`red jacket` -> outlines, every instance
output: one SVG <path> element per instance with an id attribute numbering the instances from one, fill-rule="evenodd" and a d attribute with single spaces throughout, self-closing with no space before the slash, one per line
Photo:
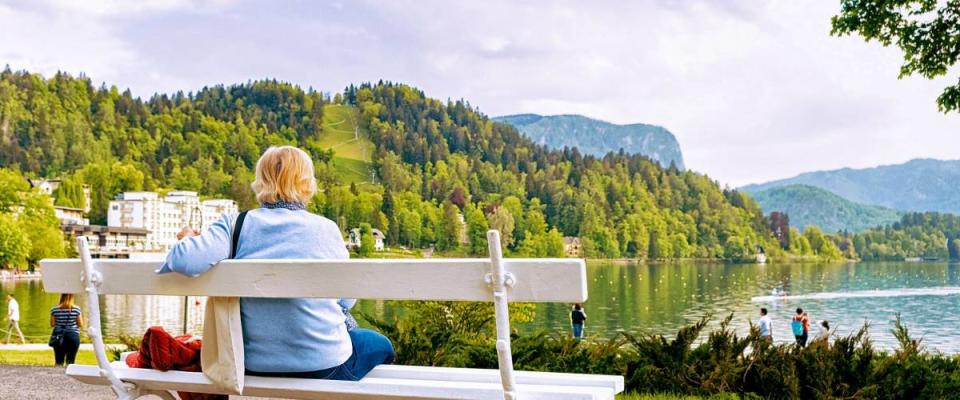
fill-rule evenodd
<path id="1" fill-rule="evenodd" d="M 794 321 L 798 321 L 802 322 L 803 328 L 803 332 L 808 334 L 809 330 L 809 318 L 806 316 L 799 315 L 795 315 L 793 318 Z"/>
<path id="2" fill-rule="evenodd" d="M 125 361 L 128 366 L 134 368 L 150 368 L 162 371 L 174 370 L 192 372 L 201 372 L 200 352 L 202 344 L 201 340 L 191 335 L 173 336 L 166 332 L 162 327 L 155 326 L 149 328 L 145 334 L 141 343 L 139 351 L 130 354 Z M 226 400 L 229 396 L 221 395 L 203 394 L 184 392 L 178 392 L 182 400 Z"/>

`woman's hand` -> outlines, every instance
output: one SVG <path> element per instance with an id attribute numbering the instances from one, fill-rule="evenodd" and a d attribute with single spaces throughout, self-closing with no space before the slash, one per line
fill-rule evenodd
<path id="1" fill-rule="evenodd" d="M 188 237 L 199 236 L 200 232 L 192 228 L 185 226 L 176 236 L 178 241 Z"/>

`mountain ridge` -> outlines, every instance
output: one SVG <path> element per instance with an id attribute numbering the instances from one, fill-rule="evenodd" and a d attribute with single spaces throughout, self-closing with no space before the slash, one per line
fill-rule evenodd
<path id="1" fill-rule="evenodd" d="M 766 214 L 777 211 L 786 213 L 790 219 L 790 225 L 802 230 L 808 225 L 816 225 L 826 232 L 850 231 L 858 232 L 871 228 L 888 225 L 899 221 L 904 213 L 892 209 L 853 202 L 826 190 L 810 185 L 795 184 L 770 188 L 753 194 L 754 198 Z"/>
<path id="2" fill-rule="evenodd" d="M 642 154 L 668 168 L 672 162 L 678 169 L 684 169 L 684 165 L 681 148 L 674 135 L 662 126 L 641 123 L 617 124 L 577 114 L 542 115 L 533 113 L 525 113 L 493 117 L 494 121 L 510 124 L 535 143 L 556 149 L 577 147 L 583 153 L 601 157 L 610 152 L 616 152 L 622 149 L 629 154 Z"/>
<path id="3" fill-rule="evenodd" d="M 796 184 L 802 184 L 816 187 L 826 190 L 853 202 L 890 208 L 897 210 L 922 212 L 928 211 L 960 214 L 960 185 L 955 184 L 960 181 L 960 160 L 941 160 L 929 158 L 918 158 L 899 164 L 892 164 L 860 169 L 848 168 L 803 173 L 790 178 L 743 186 L 741 190 L 754 194 L 768 189 Z"/>

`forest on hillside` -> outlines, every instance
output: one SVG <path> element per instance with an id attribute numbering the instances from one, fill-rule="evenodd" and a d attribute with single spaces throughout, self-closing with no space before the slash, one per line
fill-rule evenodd
<path id="1" fill-rule="evenodd" d="M 494 122 L 465 101 L 439 101 L 410 86 L 385 82 L 350 86 L 330 99 L 317 91 L 274 80 L 254 81 L 236 85 L 206 87 L 194 93 L 156 94 L 145 100 L 114 87 L 96 86 L 87 78 L 58 73 L 48 79 L 39 75 L 6 69 L 0 73 L 0 167 L 28 176 L 65 179 L 54 199 L 60 205 L 82 207 L 82 184 L 91 186 L 91 223 L 105 223 L 108 201 L 120 192 L 134 190 L 194 190 L 207 197 L 227 197 L 237 200 L 241 208 L 256 207 L 249 185 L 257 158 L 267 146 L 288 144 L 304 148 L 315 160 L 320 189 L 309 208 L 336 221 L 342 228 L 371 227 L 385 231 L 388 244 L 417 248 L 432 247 L 451 254 L 486 254 L 484 232 L 491 227 L 501 230 L 509 254 L 528 256 L 563 256 L 563 236 L 580 236 L 587 257 L 751 259 L 759 246 L 774 257 L 805 253 L 839 258 L 840 236 L 809 237 L 807 246 L 779 246 L 769 219 L 747 194 L 722 187 L 706 175 L 662 166 L 641 155 L 610 153 L 602 157 L 581 154 L 577 149 L 550 150 L 523 137 L 510 125 Z M 325 108 L 332 105 L 356 109 L 359 127 L 374 145 L 370 181 L 345 182 L 335 166 L 336 150 L 320 144 L 329 133 L 322 124 Z"/>
<path id="2" fill-rule="evenodd" d="M 839 232 L 840 244 L 844 251 L 863 260 L 901 260 L 912 257 L 923 257 L 943 260 L 947 259 L 960 260 L 960 216 L 944 213 L 927 212 L 905 214 L 898 222 L 874 228 L 855 234 Z"/>

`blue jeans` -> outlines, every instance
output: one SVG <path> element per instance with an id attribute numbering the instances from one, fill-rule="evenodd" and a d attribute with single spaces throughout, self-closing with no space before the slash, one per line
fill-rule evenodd
<path id="1" fill-rule="evenodd" d="M 574 338 L 582 338 L 583 332 L 583 324 L 574 324 L 572 325 L 573 329 L 573 334 Z"/>
<path id="2" fill-rule="evenodd" d="M 55 356 L 55 364 L 59 366 L 66 364 L 74 364 L 76 355 L 80 344 L 80 336 L 79 332 L 73 331 L 65 331 L 63 334 L 63 340 L 61 345 L 53 348 Z"/>
<path id="3" fill-rule="evenodd" d="M 395 352 L 389 339 L 377 332 L 368 329 L 356 328 L 349 331 L 353 348 L 353 352 L 349 359 L 339 366 L 317 371 L 278 373 L 266 373 L 251 371 L 246 371 L 251 375 L 275 377 L 283 377 L 317 379 L 356 381 L 360 380 L 375 367 L 382 364 L 391 364 L 395 358 Z"/>

